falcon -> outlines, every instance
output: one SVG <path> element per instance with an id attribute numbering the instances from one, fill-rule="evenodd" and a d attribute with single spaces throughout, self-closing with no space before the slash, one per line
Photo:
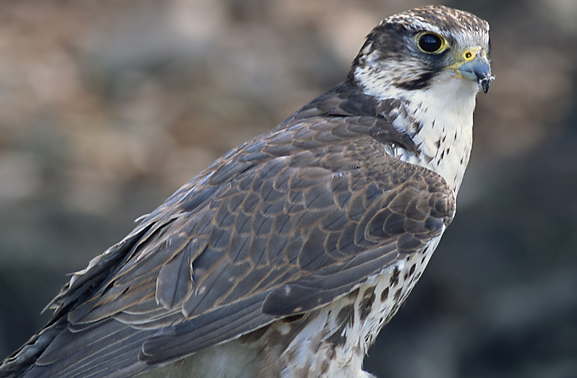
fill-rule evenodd
<path id="1" fill-rule="evenodd" d="M 428 6 L 389 16 L 370 32 L 345 81 L 313 100 L 275 128 L 230 151 L 182 187 L 154 211 L 140 219 L 140 223 L 127 237 L 91 261 L 85 269 L 76 273 L 49 306 L 55 310 L 52 320 L 0 366 L 0 375 L 4 377 L 238 377 L 371 377 L 362 370 L 362 359 L 383 325 L 389 321 L 414 287 L 455 213 L 456 198 L 471 152 L 474 103 L 479 90 L 488 91 L 491 80 L 488 23 L 471 14 L 442 6 Z"/>

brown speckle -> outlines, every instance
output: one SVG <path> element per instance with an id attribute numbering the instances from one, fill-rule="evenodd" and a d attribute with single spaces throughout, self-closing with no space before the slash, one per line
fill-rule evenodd
<path id="1" fill-rule="evenodd" d="M 383 302 L 388 298 L 389 294 L 389 289 L 388 287 L 384 289 L 381 294 L 380 297 L 381 302 Z"/>
<path id="2" fill-rule="evenodd" d="M 359 288 L 358 288 L 347 294 L 346 298 L 354 300 L 358 297 L 359 293 Z"/>
<path id="3" fill-rule="evenodd" d="M 371 288 L 367 288 L 363 294 L 363 297 L 360 304 L 360 317 L 361 321 L 363 321 L 367 318 L 371 311 L 375 300 L 375 296 L 374 291 L 375 287 L 369 287 Z"/>
<path id="4" fill-rule="evenodd" d="M 395 267 L 393 272 L 390 278 L 389 285 L 392 287 L 396 286 L 398 284 L 400 272 L 401 271 L 397 268 L 399 267 Z"/>
<path id="5" fill-rule="evenodd" d="M 402 288 L 400 288 L 394 293 L 394 297 L 395 301 L 399 301 L 402 291 Z"/>
<path id="6" fill-rule="evenodd" d="M 414 274 L 416 267 L 416 266 L 414 263 L 409 270 L 404 274 L 404 279 L 406 280 Z"/>
<path id="7" fill-rule="evenodd" d="M 354 321 L 354 317 L 355 313 L 353 303 L 345 306 L 340 309 L 337 315 L 337 321 L 339 326 L 330 336 L 326 338 L 326 341 L 332 345 L 333 349 L 339 346 L 345 345 L 347 340 L 347 336 L 345 332 L 347 326 L 351 326 Z"/>
<path id="8" fill-rule="evenodd" d="M 352 324 L 354 320 L 354 308 L 353 304 L 350 304 L 345 306 L 340 309 L 337 315 L 337 320 L 338 324 L 348 324 L 346 323 Z"/>

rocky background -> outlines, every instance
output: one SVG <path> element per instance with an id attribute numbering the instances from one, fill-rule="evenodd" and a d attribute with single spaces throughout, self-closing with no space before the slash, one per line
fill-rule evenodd
<path id="1" fill-rule="evenodd" d="M 260 0 L 70 1 L 0 1 L 0 359 L 12 352 L 50 318 L 38 313 L 67 280 L 66 274 L 84 268 L 89 260 L 125 236 L 132 228 L 134 218 L 151 211 L 182 184 L 230 148 L 274 126 L 305 103 L 343 79 L 366 34 L 383 17 L 425 3 L 421 1 Z M 577 378 L 577 7 L 575 0 L 452 1 L 444 3 L 475 13 L 491 23 L 495 81 L 488 95 L 480 95 L 475 120 L 475 148 L 459 200 L 459 212 L 422 279 L 403 309 L 383 331 L 364 366 L 380 377 L 408 378 L 507 377 Z"/>

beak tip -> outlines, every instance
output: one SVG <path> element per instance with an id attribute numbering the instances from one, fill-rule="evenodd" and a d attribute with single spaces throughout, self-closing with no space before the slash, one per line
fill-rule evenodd
<path id="1" fill-rule="evenodd" d="M 470 80 L 477 82 L 480 86 L 484 93 L 487 93 L 491 82 L 494 78 L 491 74 L 491 67 L 490 62 L 484 53 L 483 55 L 477 54 L 475 58 L 459 65 L 456 70 L 457 70 L 461 77 Z"/>
<path id="2" fill-rule="evenodd" d="M 486 94 L 488 91 L 491 83 L 494 79 L 494 77 L 489 75 L 479 80 L 479 82 L 484 93 Z"/>

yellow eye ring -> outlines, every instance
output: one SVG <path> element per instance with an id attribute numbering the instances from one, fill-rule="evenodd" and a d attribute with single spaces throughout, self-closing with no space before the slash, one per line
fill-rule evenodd
<path id="1" fill-rule="evenodd" d="M 447 48 L 448 44 L 445 38 L 438 34 L 431 32 L 420 32 L 415 38 L 419 50 L 427 54 L 437 54 L 442 52 Z"/>
<path id="2" fill-rule="evenodd" d="M 476 55 L 472 52 L 470 51 L 466 51 L 463 53 L 463 57 L 465 61 L 469 61 L 473 59 L 475 56 Z"/>

